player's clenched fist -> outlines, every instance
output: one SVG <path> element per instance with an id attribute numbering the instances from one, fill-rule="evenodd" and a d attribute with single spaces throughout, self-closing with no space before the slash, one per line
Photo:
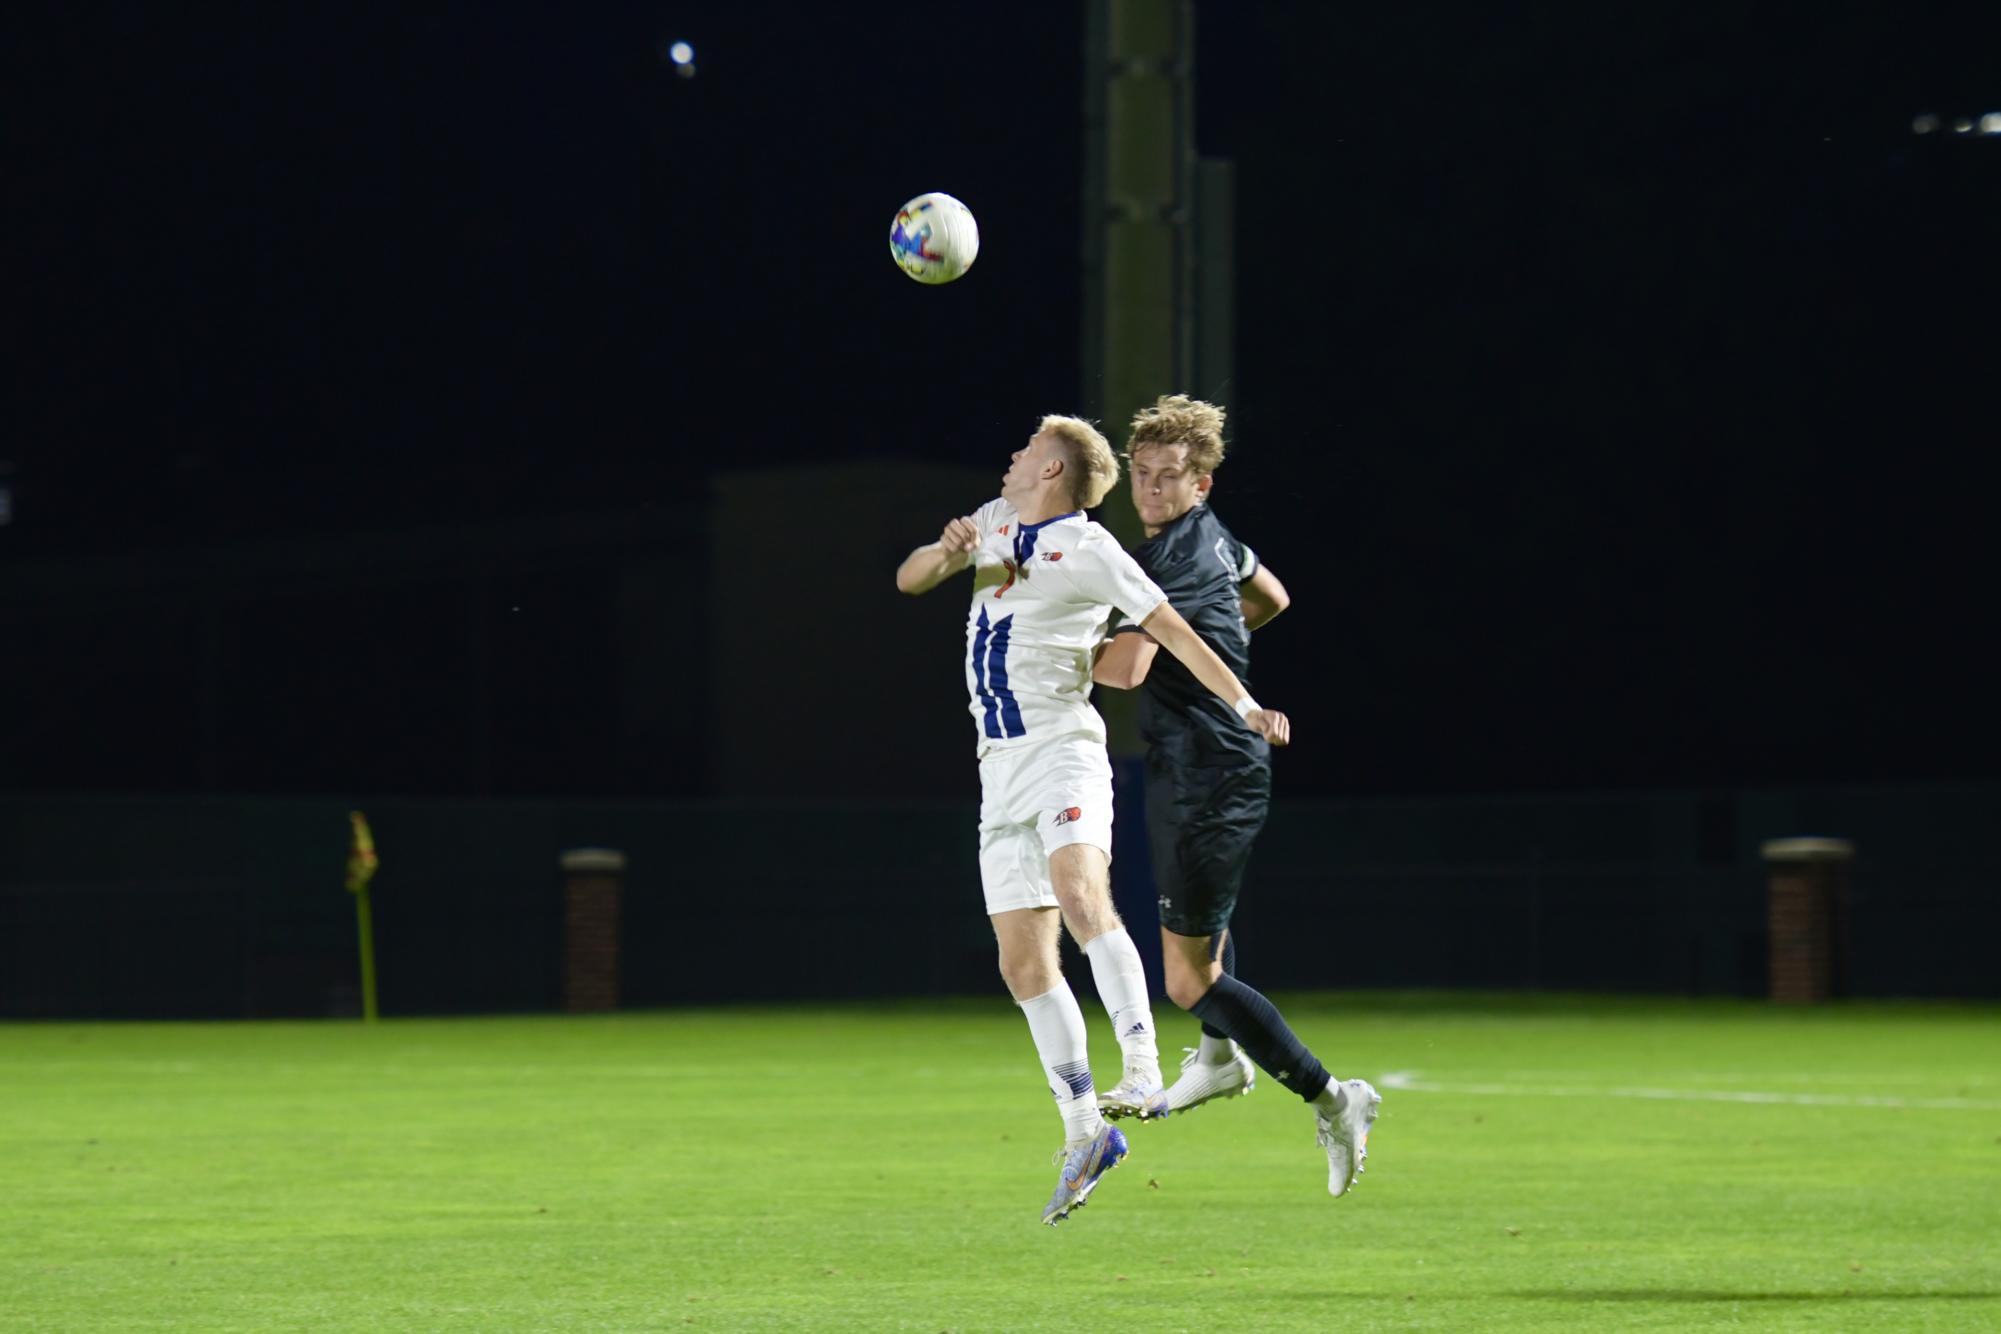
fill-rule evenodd
<path id="1" fill-rule="evenodd" d="M 1245 716 L 1245 722 L 1270 743 L 1277 746 L 1289 745 L 1290 738 L 1290 724 L 1286 715 L 1276 710 L 1260 709 L 1251 712 Z"/>
<path id="2" fill-rule="evenodd" d="M 963 554 L 974 552 L 979 544 L 978 528 L 970 517 L 957 517 L 950 520 L 942 530 L 939 546 L 948 553 Z"/>

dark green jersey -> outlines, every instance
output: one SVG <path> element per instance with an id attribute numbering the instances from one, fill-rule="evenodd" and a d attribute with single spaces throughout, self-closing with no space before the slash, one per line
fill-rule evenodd
<path id="1" fill-rule="evenodd" d="M 1132 553 L 1138 564 L 1166 595 L 1171 605 L 1228 665 L 1249 692 L 1249 632 L 1242 615 L 1240 588 L 1258 569 L 1256 553 L 1237 539 L 1204 503 L 1172 522 Z M 1182 765 L 1222 765 L 1269 761 L 1269 744 L 1248 728 L 1231 707 L 1204 687 L 1179 660 L 1164 652 L 1156 655 L 1142 688 L 1138 723 L 1149 748 Z"/>

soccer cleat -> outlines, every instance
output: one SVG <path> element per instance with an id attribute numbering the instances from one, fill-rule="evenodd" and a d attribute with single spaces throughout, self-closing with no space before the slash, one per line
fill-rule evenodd
<path id="1" fill-rule="evenodd" d="M 1184 1049 L 1186 1053 L 1181 1066 L 1181 1075 L 1167 1091 L 1169 1107 L 1175 1112 L 1190 1110 L 1214 1099 L 1240 1096 L 1254 1091 L 1256 1078 L 1255 1067 L 1241 1049 L 1236 1049 L 1231 1060 L 1218 1064 L 1200 1061 L 1198 1049 Z"/>
<path id="2" fill-rule="evenodd" d="M 1102 1116 L 1113 1120 L 1133 1117 L 1143 1121 L 1166 1117 L 1171 1111 L 1169 1096 L 1156 1069 L 1149 1071 L 1128 1067 L 1120 1083 L 1113 1088 L 1097 1095 Z"/>
<path id="3" fill-rule="evenodd" d="M 1063 1166 L 1058 1185 L 1041 1215 L 1043 1223 L 1054 1226 L 1075 1210 L 1082 1207 L 1104 1174 L 1121 1162 L 1128 1152 L 1127 1142 L 1121 1131 L 1107 1123 L 1090 1139 L 1078 1145 L 1057 1152 L 1055 1160 Z"/>
<path id="4" fill-rule="evenodd" d="M 1343 1195 L 1366 1168 L 1368 1135 L 1381 1103 L 1381 1097 L 1366 1080 L 1354 1079 L 1340 1082 L 1347 1101 L 1339 1112 L 1331 1111 L 1315 1101 L 1318 1123 L 1317 1142 L 1326 1149 L 1329 1166 L 1329 1194 L 1336 1197 Z"/>

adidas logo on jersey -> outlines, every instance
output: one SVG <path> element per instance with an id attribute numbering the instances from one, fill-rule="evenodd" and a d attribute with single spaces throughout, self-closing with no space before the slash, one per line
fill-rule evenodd
<path id="1" fill-rule="evenodd" d="M 1064 809 L 1057 814 L 1054 823 L 1059 826 L 1072 822 L 1081 818 L 1081 808 L 1072 807 Z"/>

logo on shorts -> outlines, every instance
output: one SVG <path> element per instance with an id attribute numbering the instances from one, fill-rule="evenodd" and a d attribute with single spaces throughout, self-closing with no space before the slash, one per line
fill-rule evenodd
<path id="1" fill-rule="evenodd" d="M 1081 808 L 1071 807 L 1063 810 L 1058 813 L 1054 821 L 1055 825 L 1060 826 L 1080 819 L 1082 814 Z"/>

